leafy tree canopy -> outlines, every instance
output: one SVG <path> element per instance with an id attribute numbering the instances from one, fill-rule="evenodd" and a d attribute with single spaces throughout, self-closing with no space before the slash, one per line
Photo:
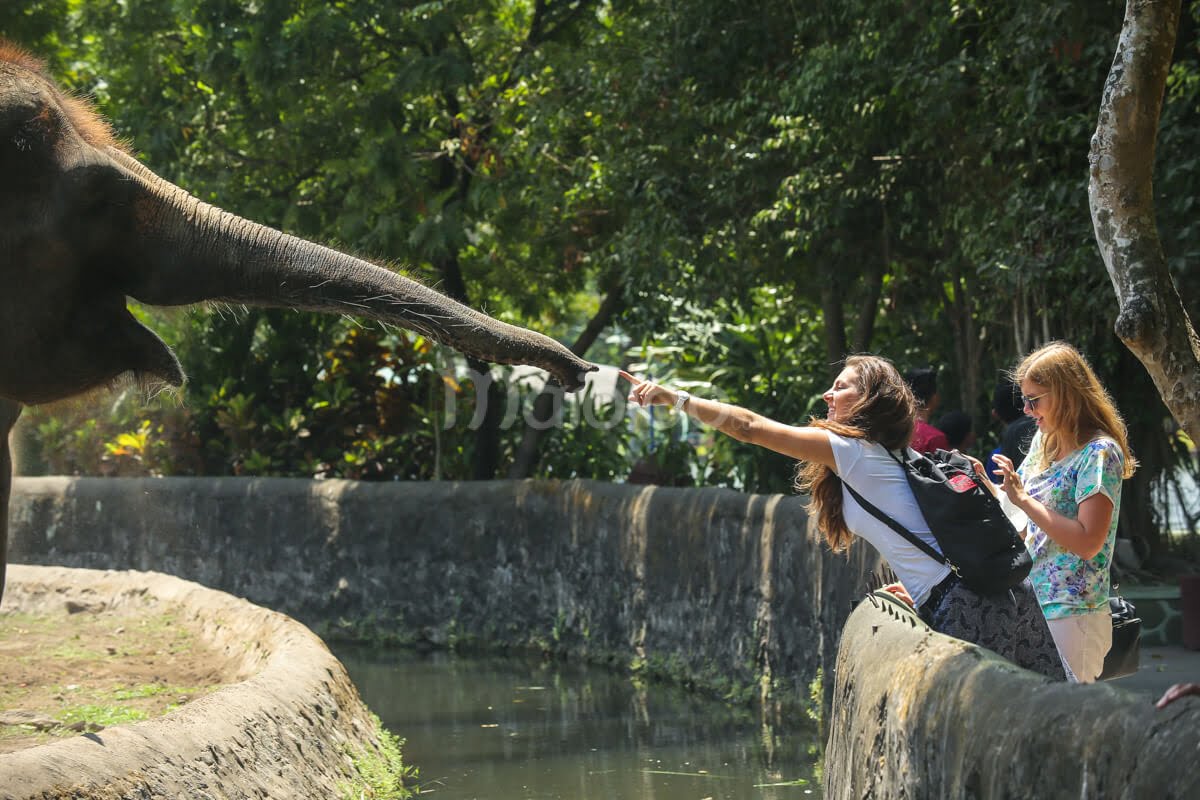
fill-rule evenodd
<path id="1" fill-rule="evenodd" d="M 932 3 L 850 0 L 834 3 L 599 0 L 473 0 L 415 3 L 296 0 L 126 0 L 120 3 L 40 0 L 0 7 L 0 32 L 44 56 L 63 83 L 92 97 L 149 167 L 204 198 L 247 217 L 394 264 L 487 312 L 571 341 L 599 327 L 587 358 L 632 365 L 790 421 L 823 411 L 819 397 L 841 355 L 857 349 L 884 353 L 902 366 L 938 365 L 944 406 L 972 413 L 982 448 L 996 439 L 988 414 L 992 385 L 1020 354 L 1051 338 L 1067 338 L 1093 357 L 1127 418 L 1142 464 L 1132 496 L 1147 499 L 1187 450 L 1171 433 L 1154 387 L 1111 332 L 1116 307 L 1096 248 L 1087 205 L 1087 148 L 1125 4 L 1076 0 Z M 287 313 L 215 309 L 164 320 L 191 377 L 183 402 L 152 413 L 121 411 L 111 420 L 38 418 L 47 453 L 78 453 L 63 469 L 91 469 L 138 452 L 142 469 L 391 478 L 470 477 L 491 445 L 465 426 L 477 399 L 450 354 L 406 333 L 360 328 L 354 322 Z M 1193 146 L 1200 123 L 1199 2 L 1186 6 L 1159 136 L 1157 205 L 1169 263 L 1194 318 L 1200 293 L 1192 263 L 1200 245 L 1194 205 L 1199 176 Z M 622 479 L 651 453 L 647 419 L 606 429 L 572 415 L 542 438 L 534 474 Z M 655 467 L 749 490 L 788 490 L 792 474 L 787 462 L 657 420 Z M 1126 503 L 1126 529 L 1162 548 L 1152 502 Z M 502 474 L 523 436 L 519 423 L 499 430 L 485 474 Z"/>

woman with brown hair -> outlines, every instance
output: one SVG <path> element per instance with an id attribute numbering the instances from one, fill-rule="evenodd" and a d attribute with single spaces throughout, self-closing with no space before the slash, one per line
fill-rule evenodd
<path id="1" fill-rule="evenodd" d="M 852 355 L 823 397 L 829 409 L 825 420 L 813 419 L 808 426 L 790 426 L 735 405 L 703 399 L 622 373 L 634 385 L 629 398 L 640 405 L 668 405 L 732 437 L 800 460 L 796 489 L 810 493 L 809 507 L 827 544 L 835 551 L 845 551 L 857 535 L 880 551 L 904 585 L 920 615 L 937 631 L 984 646 L 1024 667 L 1060 680 L 1064 677 L 1057 651 L 1028 581 L 999 595 L 980 595 L 967 588 L 942 561 L 936 561 L 860 506 L 843 483 L 847 483 L 869 501 L 940 552 L 907 482 L 903 468 L 893 456 L 908 446 L 914 430 L 916 404 L 911 390 L 889 360 L 870 355 Z"/>
<path id="2" fill-rule="evenodd" d="M 1025 540 L 1034 560 L 1031 579 L 1070 679 L 1088 684 L 1098 677 L 1111 644 L 1112 626 L 1108 603 L 1111 586 L 1110 568 L 1116 539 L 1122 481 L 1134 474 L 1137 464 L 1129 447 L 1125 426 L 1112 401 L 1083 355 L 1069 344 L 1054 341 L 1029 354 L 1018 366 L 1013 375 L 1021 390 L 1024 410 L 1038 425 L 1028 453 L 1018 470 L 1003 454 L 994 458 L 1002 476 L 1002 487 L 1009 500 L 1029 517 Z"/>

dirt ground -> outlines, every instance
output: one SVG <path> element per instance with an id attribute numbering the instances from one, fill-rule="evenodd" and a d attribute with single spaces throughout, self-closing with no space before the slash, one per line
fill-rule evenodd
<path id="1" fill-rule="evenodd" d="M 0 754 L 59 739 L 156 716 L 212 691 L 231 680 L 232 673 L 224 659 L 178 621 L 173 614 L 154 610 L 96 610 L 69 604 L 60 614 L 0 613 Z"/>

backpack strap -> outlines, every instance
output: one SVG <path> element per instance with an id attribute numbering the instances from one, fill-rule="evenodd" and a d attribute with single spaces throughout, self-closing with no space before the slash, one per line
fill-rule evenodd
<path id="1" fill-rule="evenodd" d="M 926 554 L 935 560 L 950 567 L 954 574 L 959 574 L 958 568 L 946 557 L 894 519 L 868 501 L 843 479 L 842 483 L 863 509 L 867 511 Z"/>
<path id="2" fill-rule="evenodd" d="M 919 453 L 906 446 L 902 450 L 899 456 L 889 448 L 884 448 L 888 455 L 907 471 L 907 467 L 911 460 L 921 457 Z"/>

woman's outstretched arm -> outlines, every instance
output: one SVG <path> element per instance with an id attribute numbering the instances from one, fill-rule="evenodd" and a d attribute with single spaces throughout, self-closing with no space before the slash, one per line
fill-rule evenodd
<path id="1" fill-rule="evenodd" d="M 828 432 L 816 427 L 787 425 L 737 405 L 686 395 L 681 410 L 693 418 L 735 439 L 759 446 L 802 461 L 818 463 L 836 469 Z M 619 374 L 633 385 L 629 397 L 630 401 L 642 406 L 661 405 L 674 407 L 682 395 L 679 391 L 648 381 L 643 381 L 624 371 Z"/>

